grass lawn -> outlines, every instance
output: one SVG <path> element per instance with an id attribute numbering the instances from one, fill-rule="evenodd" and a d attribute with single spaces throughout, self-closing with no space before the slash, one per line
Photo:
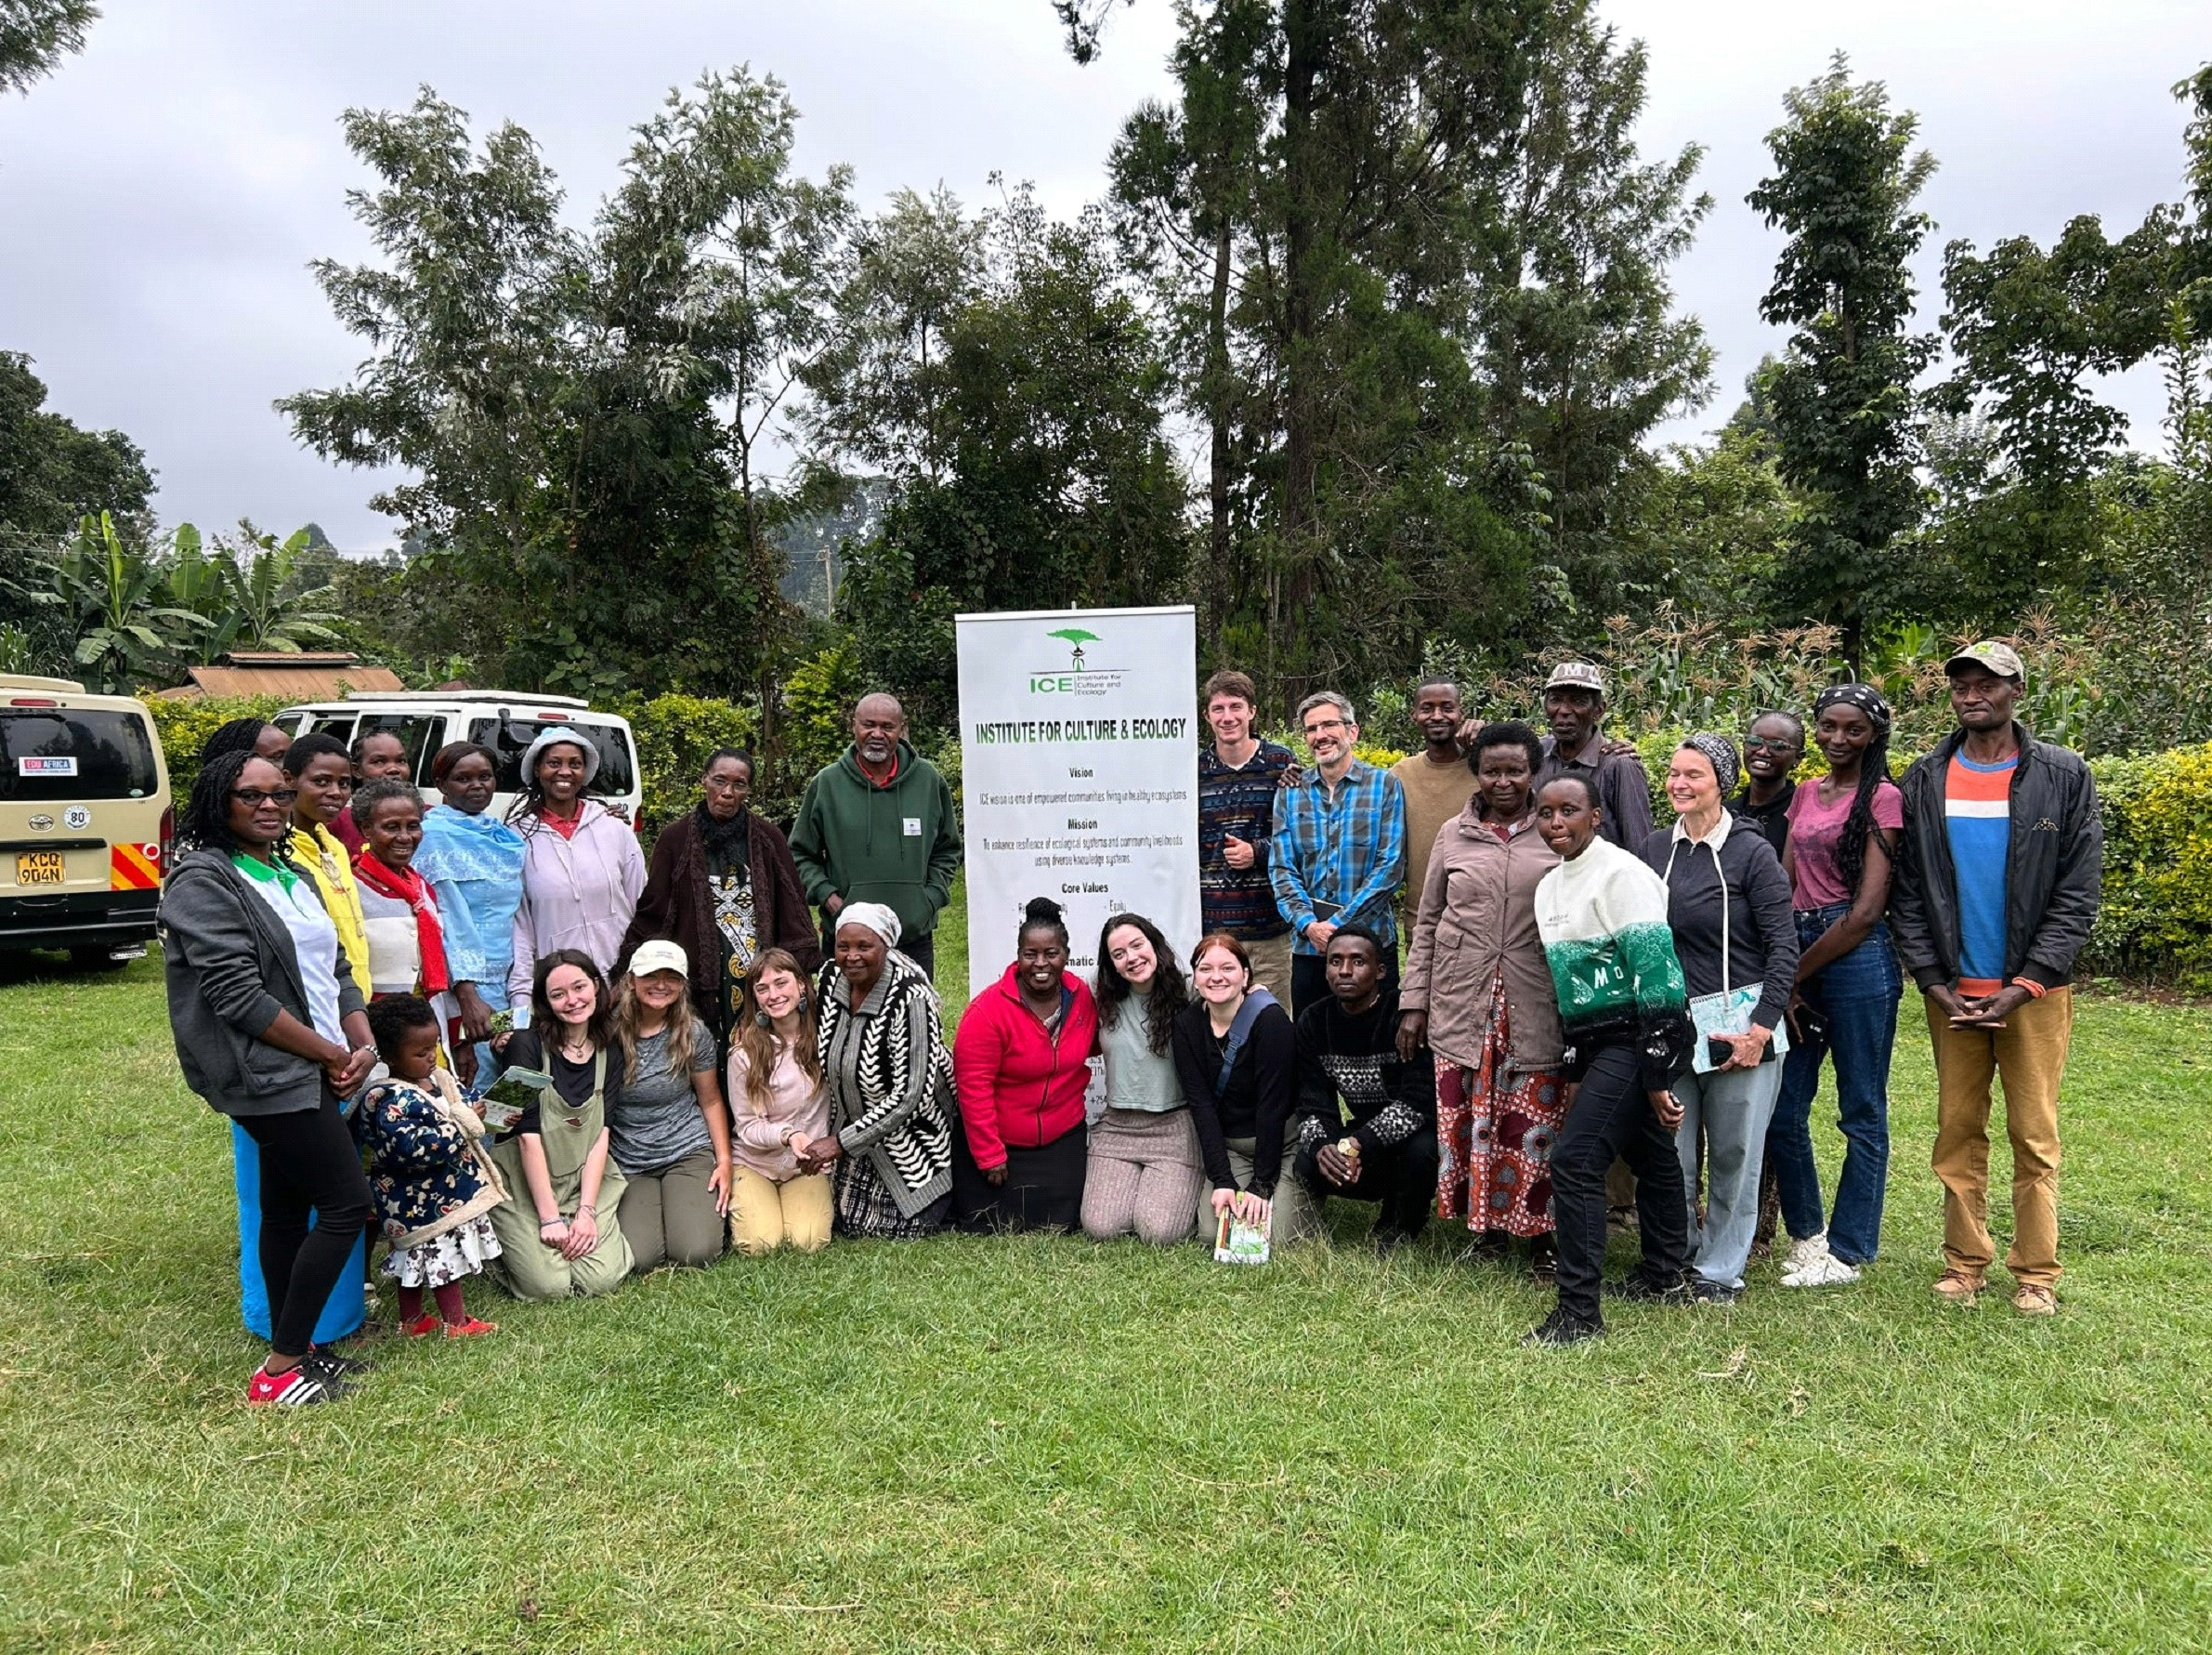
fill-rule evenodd
<path id="1" fill-rule="evenodd" d="M 1548 1304 L 1517 1272 L 1457 1264 L 1448 1234 L 1379 1264 L 1342 1207 L 1335 1236 L 1256 1272 L 1216 1268 L 1203 1253 L 1056 1240 L 834 1245 L 823 1254 L 658 1275 L 602 1302 L 525 1307 L 473 1291 L 502 1333 L 465 1346 L 370 1340 L 381 1369 L 344 1405 L 300 1413 L 249 1412 L 240 1399 L 256 1352 L 237 1320 L 228 1133 L 177 1079 L 154 962 L 105 977 L 50 976 L 0 964 L 0 1650 L 714 1650 L 1405 1649 L 2144 1650 L 2204 1648 L 2212 1616 L 2212 1386 L 2211 1015 L 2101 997 L 2084 1004 L 2068 1094 L 2064 1307 L 2054 1323 L 2018 1319 L 2000 1296 L 1967 1314 L 1931 1302 L 1939 1230 L 1927 1047 L 1909 999 L 1894 1084 L 1896 1141 L 1886 1255 L 1856 1291 L 1783 1293 L 1767 1265 L 1734 1311 L 1619 1309 L 1603 1344 L 1563 1354 L 1518 1346 Z M 958 935 L 941 939 L 947 979 L 964 975 Z"/>

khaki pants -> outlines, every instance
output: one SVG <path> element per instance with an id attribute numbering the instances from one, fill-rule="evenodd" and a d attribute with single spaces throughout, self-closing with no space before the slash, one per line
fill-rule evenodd
<path id="1" fill-rule="evenodd" d="M 1293 950 L 1291 934 L 1286 931 L 1277 937 L 1257 941 L 1247 941 L 1245 945 L 1251 962 L 1253 980 L 1257 985 L 1266 987 L 1288 1011 L 1290 1005 Z M 1203 1227 L 1211 1236 L 1211 1226 Z"/>
<path id="2" fill-rule="evenodd" d="M 613 1292 L 631 1272 L 632 1254 L 622 1230 L 609 1212 L 598 1217 L 600 1241 L 592 1253 L 571 1262 L 540 1241 L 537 1216 L 520 1177 L 515 1178 L 518 1192 L 488 1215 L 504 1251 L 491 1271 L 514 1296 L 526 1300 L 550 1300 L 576 1296 L 596 1296 Z M 622 1190 L 618 1183 L 614 1193 L 618 1203 Z M 611 1171 L 607 1183 L 616 1183 Z"/>
<path id="3" fill-rule="evenodd" d="M 720 1256 L 726 1246 L 725 1224 L 710 1183 L 716 1163 L 712 1149 L 700 1149 L 656 1174 L 632 1175 L 622 1194 L 616 1216 L 634 1256 L 633 1270 L 642 1275 L 669 1263 L 690 1268 L 705 1267 Z"/>
<path id="4" fill-rule="evenodd" d="M 1944 1253 L 1948 1268 L 1981 1283 L 1994 1260 L 1994 1243 L 1986 1225 L 1992 1079 L 2001 1079 L 2013 1158 L 2014 1239 L 2005 1262 L 2018 1284 L 2053 1287 L 2059 1279 L 2057 1204 L 2061 1151 L 2058 1121 L 2059 1097 L 2070 1044 L 2073 1007 L 2070 988 L 2058 988 L 2009 1013 L 2004 1030 L 1955 1030 L 1931 997 L 1925 1002 L 1939 1084 L 1938 1128 L 1932 1167 L 1944 1188 Z"/>
<path id="5" fill-rule="evenodd" d="M 1270 1251 L 1304 1239 L 1319 1228 L 1319 1216 L 1314 1202 L 1294 1176 L 1295 1148 L 1287 1140 L 1270 1206 Z M 1233 1137 L 1225 1139 L 1232 1173 L 1239 1188 L 1249 1188 L 1253 1172 L 1256 1139 Z M 1196 1208 L 1199 1241 L 1210 1249 L 1214 1245 L 1218 1226 L 1212 1204 L 1213 1187 L 1202 1175 Z"/>
<path id="6" fill-rule="evenodd" d="M 833 1215 L 832 1178 L 828 1175 L 796 1176 L 779 1184 L 754 1169 L 740 1164 L 734 1169 L 734 1185 L 729 1218 L 732 1245 L 745 1256 L 760 1257 L 785 1244 L 809 1254 L 825 1246 L 831 1240 Z"/>

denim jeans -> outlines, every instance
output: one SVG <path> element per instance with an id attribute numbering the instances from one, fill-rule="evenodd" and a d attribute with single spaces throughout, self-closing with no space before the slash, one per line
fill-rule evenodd
<path id="1" fill-rule="evenodd" d="M 1682 1163 L 1686 1198 L 1697 1189 L 1701 1138 L 1708 1170 L 1707 1215 L 1700 1226 L 1693 1203 L 1690 1215 L 1690 1241 L 1695 1273 L 1715 1285 L 1740 1289 L 1758 1219 L 1763 1149 L 1782 1078 L 1783 1060 L 1772 1058 L 1753 1069 L 1679 1076 L 1672 1090 L 1686 1114 L 1674 1137 Z"/>
<path id="2" fill-rule="evenodd" d="M 1850 1265 L 1865 1265 L 1878 1256 L 1890 1149 L 1887 1093 L 1903 980 L 1885 923 L 1878 923 L 1864 943 L 1802 985 L 1802 999 L 1826 1022 L 1824 1033 L 1801 1040 L 1794 1030 L 1767 1142 L 1767 1156 L 1775 1172 L 1783 1217 L 1793 1239 L 1805 1240 L 1823 1232 L 1822 1196 L 1809 1120 L 1824 1057 L 1833 1057 L 1840 1126 L 1847 1147 L 1835 1202 L 1826 1227 L 1831 1254 Z M 1849 912 L 1839 905 L 1796 914 L 1800 947 L 1807 950 Z"/>

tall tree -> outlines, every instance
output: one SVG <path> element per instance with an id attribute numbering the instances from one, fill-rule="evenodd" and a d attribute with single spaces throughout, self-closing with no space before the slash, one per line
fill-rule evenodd
<path id="1" fill-rule="evenodd" d="M 1776 170 L 1747 195 L 1748 203 L 1788 236 L 1760 312 L 1767 322 L 1795 329 L 1768 385 L 1782 476 L 1806 496 L 1806 507 L 1777 574 L 1775 601 L 1781 611 L 1839 624 L 1847 659 L 1857 664 L 1869 621 L 1878 620 L 1899 575 L 1891 544 L 1921 513 L 1914 382 L 1933 356 L 1934 339 L 1910 332 L 1916 292 L 1908 264 L 1933 225 L 1913 204 L 1936 165 L 1930 154 L 1912 151 L 1918 118 L 1909 112 L 1892 112 L 1881 82 L 1853 83 L 1845 57 L 1838 52 L 1827 74 L 1785 96 L 1788 119 L 1766 138 Z"/>
<path id="2" fill-rule="evenodd" d="M 962 610 L 1159 602 L 1183 597 L 1189 554 L 1184 482 L 1165 430 L 1171 378 L 1142 308 L 1124 287 L 1106 225 L 1096 214 L 1054 224 L 1022 190 L 954 243 L 981 249 L 967 299 L 940 318 L 935 363 L 924 375 L 911 353 L 897 365 L 906 387 L 873 380 L 874 355 L 827 358 L 864 383 L 824 383 L 822 437 L 835 437 L 856 408 L 870 407 L 886 422 L 864 433 L 865 452 L 889 460 L 894 492 L 878 535 L 854 556 L 839 598 L 839 611 L 855 624 L 861 664 L 877 681 L 897 684 L 924 719 L 951 711 L 951 614 Z M 881 269 L 866 279 L 891 291 L 914 291 L 914 276 Z M 926 273 L 947 237 L 906 242 Z M 852 460 L 852 452 L 827 446 L 823 460 Z"/>
<path id="3" fill-rule="evenodd" d="M 1525 501 L 1483 421 L 1479 287 L 1500 232 L 1506 187 L 1536 60 L 1564 16 L 1559 0 L 1219 0 L 1184 7 L 1178 108 L 1139 112 L 1118 152 L 1118 194 L 1184 262 L 1185 308 L 1216 375 L 1198 405 L 1213 430 L 1214 554 L 1233 524 L 1245 543 L 1234 582 L 1214 581 L 1241 598 L 1224 646 L 1290 696 L 1316 679 L 1374 670 L 1368 615 L 1407 590 L 1437 619 L 1450 594 L 1429 589 L 1438 578 L 1523 592 L 1526 579 L 1508 547 Z M 1079 57 L 1093 48 L 1105 7 L 1063 7 Z M 1250 501 L 1250 523 L 1236 523 L 1238 498 Z"/>
<path id="4" fill-rule="evenodd" d="M 1596 21 L 1592 5 L 1568 4 L 1530 85 L 1510 188 L 1510 207 L 1496 271 L 1485 286 L 1492 423 L 1503 440 L 1526 443 L 1549 490 L 1549 561 L 1576 603 L 1583 634 L 1623 606 L 1670 596 L 1672 566 L 1630 567 L 1632 508 L 1655 465 L 1643 443 L 1661 419 L 1702 404 L 1710 394 L 1712 352 L 1696 318 L 1674 316 L 1669 273 L 1713 203 L 1689 191 L 1704 151 L 1692 144 L 1669 160 L 1643 163 L 1632 137 L 1646 102 L 1646 48 Z"/>
<path id="5" fill-rule="evenodd" d="M 95 0 L 0 0 L 0 91 L 27 92 L 31 85 L 53 72 L 62 59 L 83 50 L 91 24 L 101 15 Z"/>
<path id="6" fill-rule="evenodd" d="M 967 217 L 958 199 L 941 186 L 929 196 L 899 190 L 883 214 L 857 227 L 836 301 L 839 323 L 805 374 L 814 397 L 801 419 L 814 450 L 896 477 L 942 480 L 949 465 L 952 431 L 945 412 L 951 387 L 948 341 L 957 318 L 976 296 L 987 279 L 988 220 Z"/>
<path id="7" fill-rule="evenodd" d="M 511 645 L 496 666 L 511 682 L 572 689 L 755 689 L 787 622 L 766 546 L 771 508 L 756 471 L 758 446 L 820 339 L 846 204 L 844 173 L 814 185 L 788 175 L 793 113 L 779 85 L 740 71 L 707 77 L 639 129 L 620 185 L 586 235 L 560 223 L 560 190 L 526 133 L 509 123 L 473 151 L 465 114 L 425 91 L 406 114 L 350 112 L 347 139 L 384 185 L 349 197 L 387 262 L 382 267 L 316 267 L 334 310 L 375 351 L 347 387 L 301 393 L 280 403 L 309 446 L 342 462 L 409 466 L 419 477 L 374 500 L 440 559 L 456 560 L 479 600 L 504 616 Z"/>
<path id="8" fill-rule="evenodd" d="M 1203 421 L 1208 436 L 1208 529 L 1201 613 L 1206 649 L 1211 654 L 1250 576 L 1234 524 L 1250 477 L 1255 390 L 1237 368 L 1231 333 L 1232 299 L 1242 288 L 1238 258 L 1252 256 L 1249 227 L 1265 119 L 1258 74 L 1275 29 L 1270 0 L 1227 0 L 1208 7 L 1179 0 L 1181 33 L 1171 63 L 1179 86 L 1175 104 L 1146 101 L 1127 123 L 1109 161 L 1118 229 L 1129 252 L 1152 278 L 1188 410 Z M 1078 58 L 1095 46 L 1095 30 L 1080 12 L 1067 18 Z"/>
<path id="9" fill-rule="evenodd" d="M 2098 585 L 2113 493 L 2098 482 L 2128 431 L 2127 416 L 2096 395 L 2089 377 L 2125 370 L 2170 347 L 2178 322 L 2185 335 L 2203 337 L 2212 316 L 2212 67 L 2174 88 L 2195 111 L 2187 131 L 2189 204 L 2155 205 L 2135 230 L 2111 240 L 2095 216 L 2077 217 L 2046 249 L 2028 237 L 2007 238 L 1983 254 L 1963 240 L 1946 248 L 1944 327 L 1956 367 L 1930 399 L 1936 408 L 1984 435 L 1979 469 L 1951 480 L 1961 496 L 1931 538 L 1953 612 L 1977 625 Z"/>
<path id="10" fill-rule="evenodd" d="M 154 479 L 138 446 L 121 431 L 89 432 L 45 406 L 47 389 L 23 354 L 0 350 L 0 539 L 52 546 L 67 538 L 84 517 L 108 513 L 131 539 L 144 539 Z"/>

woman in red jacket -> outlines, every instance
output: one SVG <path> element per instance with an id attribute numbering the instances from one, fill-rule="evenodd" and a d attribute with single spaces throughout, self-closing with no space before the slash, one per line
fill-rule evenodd
<path id="1" fill-rule="evenodd" d="M 962 1133 L 956 1136 L 953 1170 L 956 1222 L 963 1232 L 1078 1228 L 1086 1164 L 1085 1097 L 1099 1025 L 1090 989 L 1066 970 L 1070 943 L 1060 906 L 1041 897 L 1028 903 L 1017 942 L 1017 957 L 1001 980 L 971 1002 L 955 1038 L 953 1059 Z"/>

